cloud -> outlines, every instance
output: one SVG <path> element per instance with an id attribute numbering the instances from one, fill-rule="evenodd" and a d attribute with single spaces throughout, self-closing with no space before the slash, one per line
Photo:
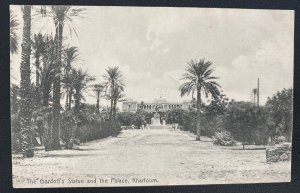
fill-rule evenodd
<path id="1" fill-rule="evenodd" d="M 293 77 L 293 32 L 294 28 L 293 11 L 277 10 L 216 9 L 197 8 L 109 7 L 87 7 L 86 17 L 80 20 L 74 19 L 78 28 L 78 38 L 68 38 L 65 42 L 79 47 L 82 61 L 75 65 L 83 68 L 96 77 L 98 82 L 103 80 L 102 76 L 109 66 L 119 66 L 126 82 L 125 95 L 138 100 L 152 100 L 161 96 L 171 101 L 181 101 L 177 87 L 183 82 L 179 80 L 186 66 L 186 62 L 192 59 L 205 58 L 212 61 L 215 75 L 220 77 L 219 81 L 224 91 L 229 97 L 238 100 L 250 100 L 249 93 L 256 85 L 257 76 L 261 78 L 261 87 L 262 101 L 282 88 L 291 86 Z M 11 56 L 11 74 L 19 80 L 19 69 L 21 54 Z M 34 33 L 41 31 L 41 25 L 51 29 L 53 21 L 50 26 L 45 22 L 39 25 L 39 21 L 35 19 L 32 31 Z M 19 38 L 22 34 L 22 17 L 20 6 L 12 6 L 18 15 L 20 23 Z M 96 99 L 92 98 L 86 102 L 93 102 Z"/>
<path id="2" fill-rule="evenodd" d="M 169 52 L 170 48 L 171 47 L 165 47 L 167 48 L 163 48 L 162 51 L 164 53 L 165 53 Z"/>
<path id="3" fill-rule="evenodd" d="M 148 49 L 153 50 L 157 48 L 161 45 L 162 45 L 163 41 L 157 38 L 155 38 L 150 46 L 150 48 Z"/>
<path id="4" fill-rule="evenodd" d="M 231 65 L 226 67 L 222 66 L 218 66 L 214 72 L 221 78 L 220 81 L 228 96 L 237 100 L 250 100 L 249 96 L 252 89 L 257 87 L 257 78 L 260 77 L 260 91 L 263 104 L 271 93 L 275 94 L 276 91 L 285 88 L 290 88 L 293 84 L 293 42 L 291 37 L 288 42 L 284 39 L 276 39 L 262 40 L 259 47 L 259 48 L 250 52 L 238 56 L 232 59 Z"/>

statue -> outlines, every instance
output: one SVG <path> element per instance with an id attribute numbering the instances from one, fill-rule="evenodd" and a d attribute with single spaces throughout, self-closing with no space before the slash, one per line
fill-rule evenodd
<path id="1" fill-rule="evenodd" d="M 154 126 L 161 126 L 160 117 L 159 112 L 158 114 L 158 110 L 159 108 L 157 104 L 156 104 L 154 116 L 151 118 L 151 125 Z"/>

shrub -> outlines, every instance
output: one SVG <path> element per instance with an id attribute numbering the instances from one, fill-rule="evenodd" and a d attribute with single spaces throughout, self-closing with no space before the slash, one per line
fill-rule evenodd
<path id="1" fill-rule="evenodd" d="M 61 138 L 64 144 L 65 144 L 65 148 L 70 149 L 73 147 L 73 144 L 78 144 L 81 142 L 86 142 L 103 138 L 110 136 L 116 136 L 121 130 L 120 124 L 117 121 L 113 126 L 109 119 L 107 119 L 107 113 L 103 111 L 103 112 L 99 113 L 95 113 L 95 111 L 87 105 L 81 107 L 81 109 L 76 113 L 72 110 L 65 111 L 61 115 Z"/>
<path id="2" fill-rule="evenodd" d="M 131 112 L 121 112 L 117 113 L 117 119 L 123 127 L 124 126 L 131 126 L 133 123 L 134 116 L 135 114 Z"/>
<path id="3" fill-rule="evenodd" d="M 113 127 L 110 121 L 111 120 L 102 120 L 98 118 L 97 119 L 81 122 L 77 125 L 75 133 L 75 138 L 80 140 L 80 142 L 86 142 L 98 139 L 104 138 L 110 136 L 115 136 L 121 131 L 119 123 L 115 123 L 115 129 L 113 129 Z"/>
<path id="4" fill-rule="evenodd" d="M 17 133 L 12 132 L 11 137 L 12 151 L 15 152 L 21 152 L 21 147 L 20 138 L 20 134 L 19 132 Z"/>
<path id="5" fill-rule="evenodd" d="M 286 142 L 287 142 L 287 140 L 285 136 L 279 136 L 278 138 L 277 136 L 276 143 L 280 144 Z"/>
<path id="6" fill-rule="evenodd" d="M 266 139 L 265 136 L 267 131 L 266 122 L 266 113 L 264 107 L 259 107 L 249 102 L 245 102 L 241 101 L 239 102 L 231 101 L 228 106 L 225 113 L 224 120 L 224 128 L 231 133 L 235 140 L 243 142 L 247 142 L 250 144 L 255 144 L 266 143 Z"/>
<path id="7" fill-rule="evenodd" d="M 72 149 L 73 145 L 74 137 L 74 131 L 76 127 L 76 118 L 73 111 L 69 110 L 70 111 L 66 111 L 61 114 L 61 137 L 65 145 L 65 148 L 68 149 Z"/>
<path id="8" fill-rule="evenodd" d="M 130 126 L 134 125 L 135 127 L 139 129 L 142 125 L 150 124 L 151 122 L 151 118 L 153 117 L 153 113 L 147 112 L 143 110 L 138 110 L 138 111 L 134 113 L 130 112 L 121 112 L 117 113 L 117 119 L 119 123 L 123 126 Z"/>
<path id="9" fill-rule="evenodd" d="M 229 132 L 225 131 L 220 131 L 222 132 L 216 132 L 214 136 L 213 137 L 213 144 L 217 145 L 226 146 L 231 146 L 236 145 L 236 141 L 233 138 Z"/>
<path id="10" fill-rule="evenodd" d="M 206 113 L 205 115 L 201 117 L 201 135 L 207 136 L 208 137 L 212 137 L 216 132 L 224 130 L 223 127 L 223 119 L 224 119 L 222 115 L 218 115 L 212 116 L 209 117 Z"/>
<path id="11" fill-rule="evenodd" d="M 178 123 L 179 125 L 183 125 L 184 123 L 184 113 L 186 113 L 185 110 L 181 109 L 171 109 L 173 110 L 168 110 L 165 114 L 167 124 Z"/>
<path id="12" fill-rule="evenodd" d="M 12 151 L 19 152 L 21 151 L 20 136 L 20 122 L 18 114 L 16 113 L 17 114 L 12 114 L 11 117 L 11 133 L 12 131 L 11 139 Z"/>
<path id="13" fill-rule="evenodd" d="M 40 107 L 33 112 L 32 123 L 34 131 L 34 136 L 39 136 L 41 141 L 41 144 L 44 144 L 46 150 L 51 149 L 52 140 L 52 132 L 51 128 L 52 122 L 52 108 L 50 107 Z"/>

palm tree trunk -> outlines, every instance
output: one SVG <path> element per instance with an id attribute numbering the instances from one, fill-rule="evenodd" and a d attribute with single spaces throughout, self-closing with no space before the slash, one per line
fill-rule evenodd
<path id="1" fill-rule="evenodd" d="M 112 119 L 113 115 L 113 99 L 111 97 L 111 104 L 110 115 L 110 119 Z"/>
<path id="2" fill-rule="evenodd" d="M 118 99 L 114 99 L 113 112 L 113 119 L 115 122 L 116 118 L 116 107 L 117 101 L 116 100 Z"/>
<path id="3" fill-rule="evenodd" d="M 79 90 L 76 90 L 75 93 L 74 97 L 75 99 L 75 104 L 74 108 L 76 113 L 80 112 L 79 111 L 80 103 L 80 94 Z"/>
<path id="4" fill-rule="evenodd" d="M 111 102 L 110 117 L 111 121 L 113 121 L 113 112 L 114 98 L 114 80 L 112 80 L 111 89 Z"/>
<path id="5" fill-rule="evenodd" d="M 57 69 L 57 73 L 53 83 L 53 129 L 52 127 L 53 133 L 53 139 L 52 150 L 56 150 L 61 148 L 60 146 L 60 142 L 59 140 L 60 136 L 59 131 L 60 133 L 60 109 L 61 89 L 61 76 L 60 78 L 61 70 L 61 57 L 62 43 L 62 39 L 63 27 L 61 23 L 58 23 L 56 30 L 56 53 Z"/>
<path id="6" fill-rule="evenodd" d="M 70 91 L 68 95 L 69 99 L 69 103 L 68 106 L 69 104 L 68 109 L 71 110 L 72 98 L 72 92 Z"/>
<path id="7" fill-rule="evenodd" d="M 69 92 L 71 91 L 67 90 L 66 97 L 66 101 L 65 106 L 66 110 L 70 110 L 69 105 Z M 65 72 L 66 77 L 69 77 L 69 73 L 67 68 L 66 70 L 66 74 Z"/>
<path id="8" fill-rule="evenodd" d="M 69 110 L 68 106 L 69 108 L 69 102 L 68 101 L 69 97 L 68 94 L 69 96 L 68 91 L 66 95 L 65 109 L 68 110 Z"/>
<path id="9" fill-rule="evenodd" d="M 43 105 L 44 107 L 48 107 L 49 105 L 50 90 L 50 86 L 46 83 L 44 83 L 43 86 L 42 91 L 43 89 Z"/>
<path id="10" fill-rule="evenodd" d="M 31 117 L 32 111 L 30 95 L 30 66 L 31 44 L 30 36 L 31 32 L 31 6 L 25 5 L 23 9 L 23 18 L 24 22 L 23 29 L 22 50 L 22 54 L 20 70 L 21 77 L 20 88 L 20 95 L 21 99 L 20 104 L 20 119 L 21 133 L 20 131 L 21 136 L 20 141 L 21 139 L 21 149 L 24 157 L 33 157 L 34 151 L 32 140 L 31 121 Z"/>
<path id="11" fill-rule="evenodd" d="M 101 107 L 99 105 L 100 101 L 99 97 L 100 99 L 99 94 L 99 93 L 97 93 L 97 99 L 96 108 L 96 112 L 99 113 L 100 112 L 99 108 Z"/>
<path id="12" fill-rule="evenodd" d="M 40 92 L 40 76 L 39 72 L 40 64 L 39 60 L 40 58 L 39 53 L 36 57 L 35 63 L 36 67 L 36 95 L 37 99 L 36 97 L 37 106 L 40 106 L 41 101 Z"/>
<path id="13" fill-rule="evenodd" d="M 197 125 L 196 123 L 197 127 L 197 130 L 196 141 L 200 141 L 201 127 L 201 87 L 199 87 L 201 86 L 197 87 Z"/>
<path id="14" fill-rule="evenodd" d="M 115 134 L 116 130 L 116 99 L 113 100 L 113 105 L 112 118 L 112 122 L 113 134 Z"/>

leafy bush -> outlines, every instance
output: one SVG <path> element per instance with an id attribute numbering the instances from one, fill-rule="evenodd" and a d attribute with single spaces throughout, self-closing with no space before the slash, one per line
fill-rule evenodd
<path id="1" fill-rule="evenodd" d="M 12 151 L 15 152 L 21 152 L 21 148 L 20 137 L 20 133 L 18 132 L 19 133 L 12 132 L 11 137 Z"/>
<path id="2" fill-rule="evenodd" d="M 65 144 L 65 148 L 68 149 L 72 149 L 73 147 L 74 135 L 74 131 L 76 128 L 76 121 L 77 123 L 76 117 L 73 111 L 71 110 L 67 111 L 66 111 L 61 114 L 61 137 L 63 141 Z"/>
<path id="3" fill-rule="evenodd" d="M 72 110 L 66 111 L 61 114 L 61 137 L 65 145 L 65 148 L 70 149 L 73 147 L 73 144 L 78 144 L 81 142 L 86 142 L 103 138 L 110 136 L 114 136 L 118 134 L 121 130 L 120 124 L 117 121 L 113 126 L 110 120 L 106 118 L 108 112 L 95 113 L 95 111 L 87 105 L 84 105 L 77 114 Z"/>
<path id="4" fill-rule="evenodd" d="M 213 144 L 217 145 L 226 146 L 232 146 L 236 145 L 236 141 L 233 138 L 229 132 L 225 131 L 220 131 L 222 132 L 216 132 L 214 136 L 213 137 Z"/>
<path id="5" fill-rule="evenodd" d="M 117 113 L 117 119 L 123 127 L 124 126 L 131 126 L 133 123 L 134 113 L 130 112 L 119 112 L 121 113 Z"/>
<path id="6" fill-rule="evenodd" d="M 33 112 L 32 120 L 34 131 L 35 136 L 39 136 L 42 144 L 44 144 L 47 146 L 51 144 L 49 141 L 52 137 L 51 133 L 52 133 L 51 129 L 52 119 L 52 108 L 50 107 L 40 107 Z"/>
<path id="7" fill-rule="evenodd" d="M 117 114 L 117 119 L 119 123 L 123 126 L 130 126 L 134 125 L 135 127 L 139 129 L 142 125 L 150 124 L 151 123 L 151 119 L 153 115 L 152 113 L 141 110 L 138 110 L 138 111 L 134 113 L 130 112 L 121 112 Z"/>
<path id="8" fill-rule="evenodd" d="M 269 134 L 267 134 L 273 138 L 273 139 L 277 137 L 283 135 L 289 143 L 292 139 L 292 132 L 293 124 L 292 126 L 293 120 L 292 122 L 293 112 L 293 89 L 289 88 L 291 89 L 284 89 L 278 92 L 271 97 L 271 99 L 269 96 L 265 106 L 266 110 L 267 118 L 267 125 Z"/>
<path id="9" fill-rule="evenodd" d="M 181 109 L 171 109 L 173 110 L 168 110 L 166 113 L 166 120 L 167 124 L 178 123 L 179 125 L 183 125 L 184 123 L 184 113 L 186 113 L 185 110 Z"/>
<path id="10" fill-rule="evenodd" d="M 279 136 L 278 138 L 277 136 L 276 143 L 280 144 L 286 142 L 287 142 L 287 140 L 285 136 Z"/>
<path id="11" fill-rule="evenodd" d="M 117 128 L 116 130 L 112 129 L 112 126 L 109 120 L 102 121 L 98 120 L 93 120 L 93 121 L 85 123 L 80 124 L 80 126 L 78 126 L 75 132 L 75 138 L 79 139 L 81 143 L 82 142 L 85 142 L 103 138 L 114 135 L 117 135 L 120 131 L 120 126 L 121 125 L 117 124 Z"/>
<path id="12" fill-rule="evenodd" d="M 267 139 L 263 137 L 266 136 L 267 129 L 266 124 L 266 113 L 264 107 L 258 107 L 254 104 L 249 102 L 244 102 L 240 101 L 240 102 L 231 101 L 228 106 L 225 113 L 224 120 L 224 128 L 231 133 L 235 140 L 250 144 L 254 144 L 259 143 L 259 144 L 267 142 Z"/>
<path id="13" fill-rule="evenodd" d="M 11 135 L 11 139 L 12 151 L 19 152 L 20 152 L 21 148 L 20 139 L 20 122 L 19 117 L 17 113 L 11 115 L 11 130 L 12 134 Z"/>

